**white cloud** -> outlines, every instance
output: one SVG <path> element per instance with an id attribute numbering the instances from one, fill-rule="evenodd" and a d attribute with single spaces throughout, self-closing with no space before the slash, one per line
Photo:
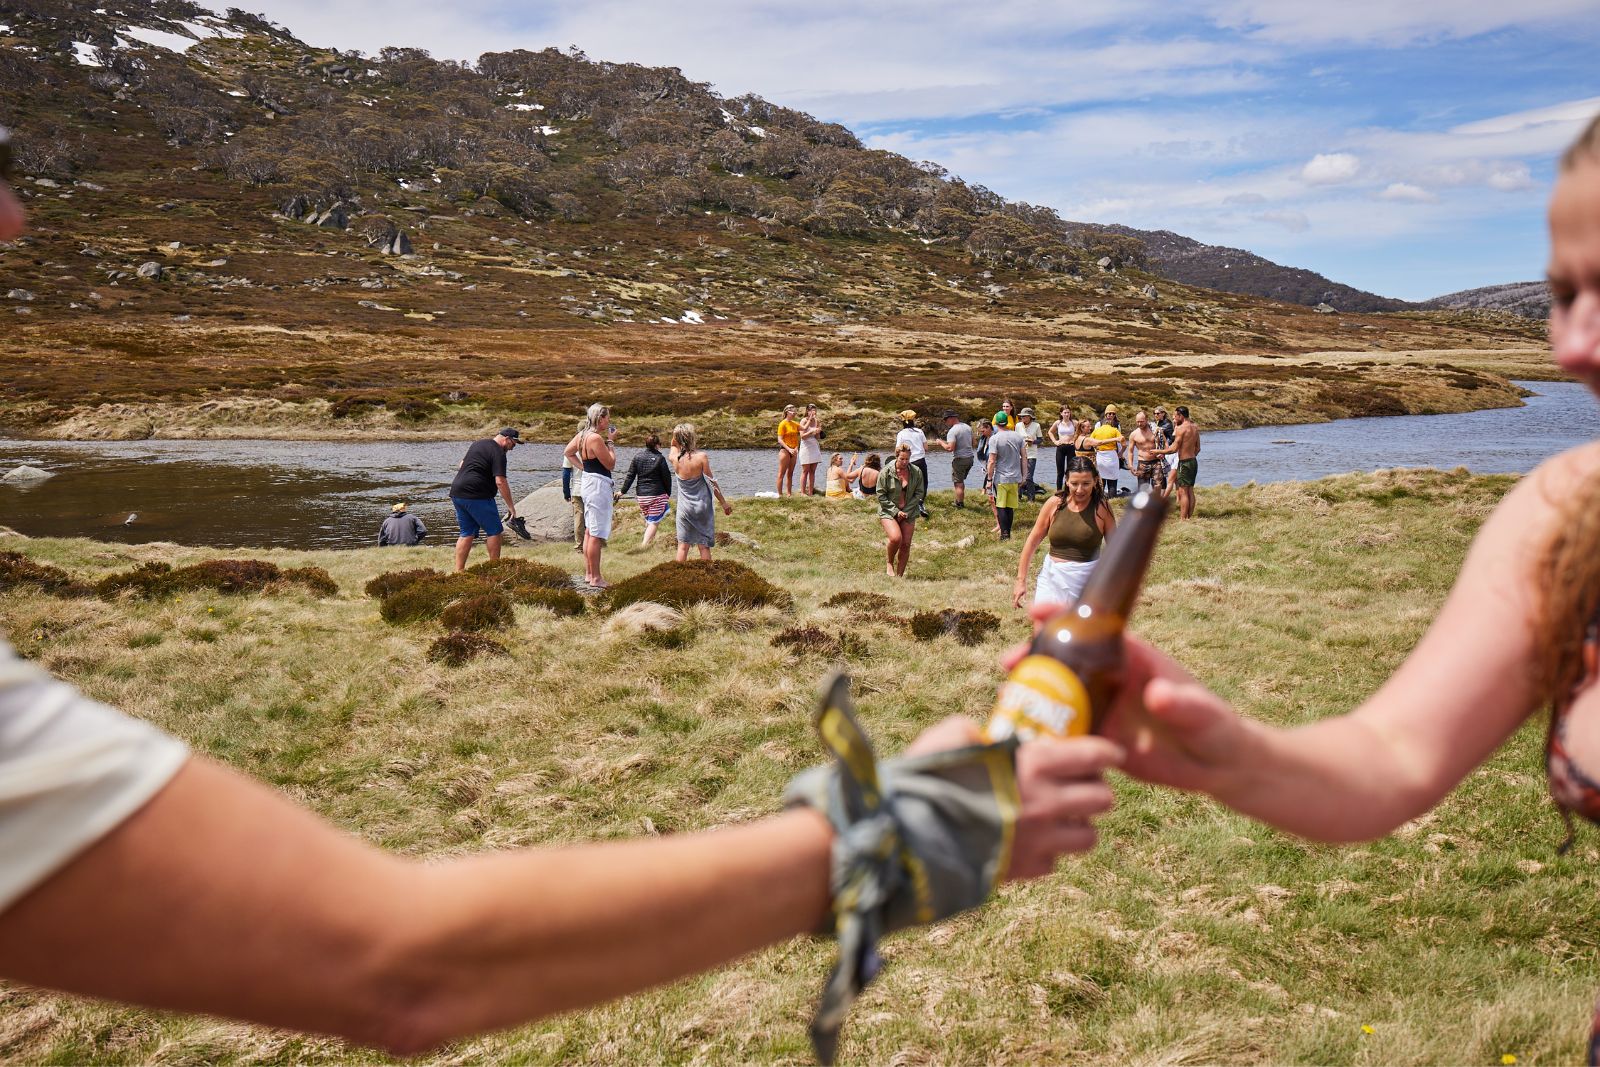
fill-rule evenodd
<path id="1" fill-rule="evenodd" d="M 1513 6 L 1494 0 L 1343 0 L 1337 4 L 1319 0 L 1215 0 L 1205 5 L 1217 23 L 1261 40 L 1304 46 L 1352 44 L 1391 47 L 1468 37 L 1505 29 L 1567 24 L 1582 25 L 1594 18 L 1594 0 L 1522 0 Z"/>
<path id="2" fill-rule="evenodd" d="M 1342 184 L 1353 180 L 1360 170 L 1361 162 L 1357 156 L 1349 153 L 1329 153 L 1315 155 L 1301 170 L 1301 179 L 1310 185 L 1327 185 Z"/>
<path id="3" fill-rule="evenodd" d="M 1280 227 L 1292 233 L 1305 233 L 1310 227 L 1310 220 L 1304 213 L 1299 211 L 1279 209 L 1259 213 L 1253 217 L 1257 220 Z"/>
<path id="4" fill-rule="evenodd" d="M 1436 194 L 1420 186 L 1406 182 L 1395 182 L 1390 184 L 1377 194 L 1380 199 L 1391 201 L 1422 203 L 1435 203 L 1439 199 Z"/>
<path id="5" fill-rule="evenodd" d="M 1529 167 L 1524 163 L 1500 164 L 1490 172 L 1487 183 L 1491 188 L 1504 192 L 1511 192 L 1532 189 L 1534 185 Z"/>

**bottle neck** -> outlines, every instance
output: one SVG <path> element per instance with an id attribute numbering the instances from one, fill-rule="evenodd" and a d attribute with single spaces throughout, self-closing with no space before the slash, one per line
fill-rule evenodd
<path id="1" fill-rule="evenodd" d="M 1114 616 L 1126 620 L 1134 609 L 1168 510 L 1167 496 L 1142 489 L 1130 499 L 1122 520 L 1107 540 L 1105 548 L 1094 568 L 1078 601 L 1079 611 L 1087 607 L 1092 614 Z"/>

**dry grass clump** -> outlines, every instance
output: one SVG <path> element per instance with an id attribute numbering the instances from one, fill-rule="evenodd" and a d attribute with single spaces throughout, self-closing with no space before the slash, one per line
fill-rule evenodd
<path id="1" fill-rule="evenodd" d="M 559 567 L 523 559 L 502 558 L 498 560 L 482 562 L 468 569 L 468 573 L 478 576 L 518 603 L 555 607 L 546 593 L 563 591 L 575 594 L 571 575 Z M 578 612 L 557 610 L 561 614 L 574 614 Z M 554 603 L 567 603 L 564 599 Z"/>
<path id="2" fill-rule="evenodd" d="M 514 622 L 514 611 L 511 601 L 505 596 L 497 592 L 489 592 L 478 595 L 462 597 L 445 607 L 439 615 L 440 622 L 451 631 L 470 631 L 499 630 L 507 628 Z"/>
<path id="3" fill-rule="evenodd" d="M 88 595 L 92 592 L 90 588 L 78 582 L 65 570 L 48 564 L 41 564 L 18 552 L 0 552 L 0 592 L 27 589 L 33 589 L 56 596 L 73 597 Z"/>
<path id="4" fill-rule="evenodd" d="M 650 601 L 678 608 L 706 602 L 721 603 L 739 607 L 790 606 L 794 600 L 790 594 L 774 585 L 746 565 L 727 560 L 667 562 L 612 586 L 607 597 L 607 603 L 611 611 L 641 601 Z"/>
<path id="5" fill-rule="evenodd" d="M 460 666 L 477 656 L 505 656 L 510 654 L 505 646 L 482 634 L 462 631 L 453 631 L 433 641 L 426 654 L 429 660 L 454 667 Z"/>
<path id="6" fill-rule="evenodd" d="M 111 599 L 127 594 L 139 599 L 164 599 L 183 591 L 209 590 L 228 595 L 268 592 L 298 584 L 321 598 L 338 594 L 338 585 L 322 567 L 309 567 L 282 569 L 270 562 L 250 559 L 224 559 L 204 561 L 176 569 L 165 563 L 151 562 L 102 578 L 94 588 L 102 598 Z"/>
<path id="7" fill-rule="evenodd" d="M 680 611 L 662 604 L 646 601 L 638 601 L 614 612 L 603 628 L 607 634 L 636 634 L 649 631 L 667 631 L 676 629 L 684 623 L 684 615 Z"/>
<path id="8" fill-rule="evenodd" d="M 944 609 L 940 611 L 917 612 L 910 620 L 911 634 L 920 641 L 930 641 L 945 635 L 954 636 L 961 644 L 976 645 L 998 629 L 1000 619 L 989 611 Z"/>

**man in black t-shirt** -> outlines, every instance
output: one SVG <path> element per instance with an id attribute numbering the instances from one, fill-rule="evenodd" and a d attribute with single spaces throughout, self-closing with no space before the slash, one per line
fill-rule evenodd
<path id="1" fill-rule="evenodd" d="M 470 445 L 451 485 L 450 494 L 460 530 L 455 552 L 455 571 L 464 571 L 473 544 L 480 531 L 485 535 L 489 558 L 494 561 L 500 557 L 503 527 L 495 502 L 496 490 L 507 502 L 509 519 L 516 519 L 516 509 L 507 478 L 507 453 L 520 443 L 519 430 L 505 427 L 493 438 L 479 440 Z"/>

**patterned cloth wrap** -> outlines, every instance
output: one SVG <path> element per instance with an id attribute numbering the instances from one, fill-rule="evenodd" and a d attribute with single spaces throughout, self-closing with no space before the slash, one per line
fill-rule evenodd
<path id="1" fill-rule="evenodd" d="M 853 713 L 848 675 L 836 671 L 826 684 L 816 725 L 835 762 L 800 773 L 784 793 L 786 806 L 807 805 L 826 815 L 836 832 L 831 865 L 832 916 L 827 928 L 839 942 L 839 958 L 827 981 L 809 1033 L 821 1063 L 833 1064 L 840 1028 L 853 1001 L 881 968 L 876 944 L 883 935 L 911 925 L 930 923 L 980 905 L 1006 875 L 1020 802 L 1015 771 L 1015 740 L 889 760 L 880 764 Z"/>
<path id="2" fill-rule="evenodd" d="M 661 494 L 653 496 L 638 498 L 638 504 L 643 517 L 647 522 L 654 523 L 660 522 L 667 513 L 671 500 L 671 494 Z"/>

